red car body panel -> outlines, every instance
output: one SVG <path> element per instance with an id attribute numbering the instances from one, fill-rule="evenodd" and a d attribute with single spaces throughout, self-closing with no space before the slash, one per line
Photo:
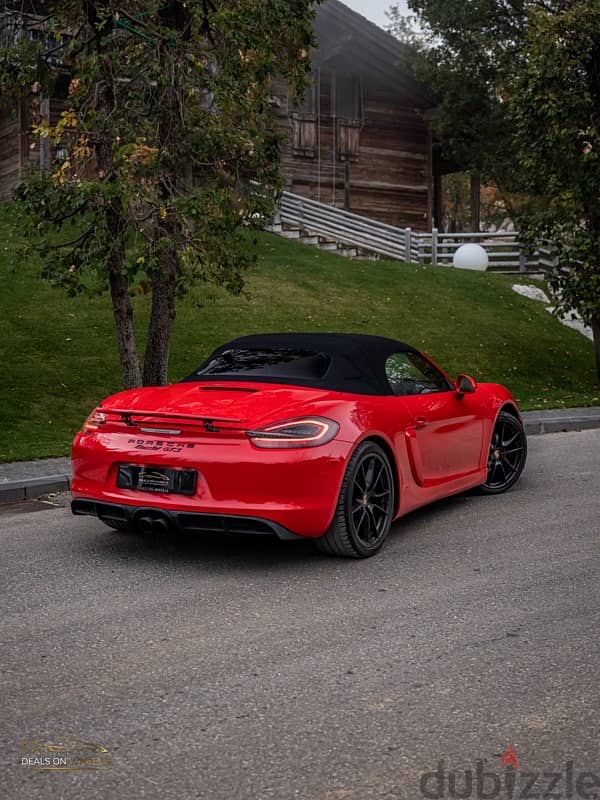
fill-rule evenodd
<path id="1" fill-rule="evenodd" d="M 386 447 L 397 477 L 396 517 L 425 504 L 483 483 L 487 473 L 487 456 L 493 427 L 500 409 L 508 405 L 517 410 L 513 396 L 502 385 L 480 384 L 474 392 L 459 397 L 455 390 L 407 396 L 357 394 L 280 384 L 230 380 L 227 384 L 191 382 L 121 392 L 104 400 L 99 408 L 110 417 L 98 430 L 76 434 L 72 449 L 73 469 L 73 498 L 166 511 L 248 517 L 270 521 L 292 533 L 307 537 L 321 536 L 331 524 L 346 466 L 357 445 L 365 439 L 376 439 Z M 336 436 L 328 443 L 313 447 L 266 450 L 255 445 L 245 433 L 280 421 L 309 415 L 328 418 L 340 425 Z M 194 469 L 199 473 L 194 496 L 143 492 L 116 487 L 119 464 Z M 131 413 L 131 419 L 111 421 L 110 411 Z M 206 419 L 219 420 L 218 430 L 207 429 Z"/>

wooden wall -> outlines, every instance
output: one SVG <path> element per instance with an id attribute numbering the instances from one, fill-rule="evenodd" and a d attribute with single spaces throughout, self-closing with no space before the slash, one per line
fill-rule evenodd
<path id="1" fill-rule="evenodd" d="M 314 150 L 304 155 L 294 153 L 288 90 L 283 80 L 274 83 L 273 94 L 278 100 L 278 124 L 287 136 L 281 150 L 282 167 L 286 188 L 296 193 L 342 208 L 348 203 L 350 211 L 401 227 L 409 226 L 418 231 L 430 230 L 432 204 L 430 139 L 426 124 L 418 112 L 403 105 L 399 94 L 363 87 L 362 98 L 363 123 L 360 130 L 357 157 L 349 161 L 341 160 L 338 151 L 339 139 L 338 120 L 333 114 L 333 86 L 330 72 L 322 71 L 318 83 L 320 90 Z M 29 133 L 31 127 L 27 104 L 23 104 L 21 110 L 0 112 L 0 200 L 8 198 L 21 178 L 54 157 L 54 148 Z M 50 103 L 50 121 L 55 125 L 64 102 L 53 98 Z M 45 158 L 41 157 L 41 148 L 46 148 Z"/>
<path id="2" fill-rule="evenodd" d="M 8 199 L 21 178 L 21 153 L 22 141 L 19 108 L 12 108 L 4 107 L 0 113 L 0 201 Z"/>
<path id="3" fill-rule="evenodd" d="M 338 157 L 337 122 L 333 115 L 331 72 L 320 74 L 320 98 L 315 152 L 313 156 L 295 154 L 291 145 L 291 129 L 289 102 L 286 85 L 279 81 L 273 89 L 280 104 L 278 111 L 279 123 L 289 136 L 282 150 L 282 167 L 287 189 L 293 192 L 343 208 L 348 198 L 351 211 L 402 227 L 409 226 L 416 230 L 428 230 L 431 225 L 431 165 L 429 132 L 423 119 L 417 111 L 402 105 L 401 98 L 392 94 L 363 87 L 363 125 L 360 131 L 358 157 L 347 165 Z"/>
<path id="4" fill-rule="evenodd" d="M 9 199 L 13 191 L 20 181 L 40 169 L 42 163 L 47 170 L 51 168 L 56 149 L 51 139 L 42 140 L 39 136 L 34 136 L 31 132 L 33 118 L 39 119 L 39 115 L 49 116 L 51 126 L 55 126 L 65 106 L 63 99 L 51 98 L 45 101 L 37 96 L 30 96 L 14 108 L 0 108 L 0 201 Z"/>

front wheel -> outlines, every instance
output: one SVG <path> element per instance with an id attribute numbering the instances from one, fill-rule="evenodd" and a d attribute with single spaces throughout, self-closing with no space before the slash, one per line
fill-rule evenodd
<path id="1" fill-rule="evenodd" d="M 364 558 L 374 555 L 383 545 L 388 535 L 394 514 L 395 500 L 394 480 L 388 457 L 379 445 L 367 440 L 358 447 L 349 461 L 344 477 L 333 521 L 325 535 L 315 540 L 316 547 L 321 552 L 329 555 L 353 558 Z"/>
<path id="2" fill-rule="evenodd" d="M 488 472 L 486 481 L 479 489 L 486 494 L 499 494 L 506 491 L 516 483 L 524 468 L 527 456 L 527 443 L 525 431 L 520 420 L 507 412 L 501 410 L 495 425 L 490 444 L 488 459 Z"/>

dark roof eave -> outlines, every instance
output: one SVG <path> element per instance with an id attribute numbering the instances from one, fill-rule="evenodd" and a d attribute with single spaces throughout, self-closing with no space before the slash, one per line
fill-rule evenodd
<path id="1" fill-rule="evenodd" d="M 432 98 L 427 89 L 419 83 L 412 74 L 408 61 L 407 47 L 390 34 L 348 7 L 338 0 L 326 0 L 317 10 L 315 28 L 317 35 L 325 35 L 335 28 L 337 33 L 342 26 L 345 32 L 334 55 L 317 50 L 314 59 L 315 65 L 322 68 L 329 65 L 343 47 L 359 41 L 362 46 L 353 49 L 353 57 L 356 63 L 361 63 L 364 71 L 368 71 L 371 66 L 378 74 L 378 81 L 389 89 L 401 87 L 416 108 L 422 109 L 431 108 Z M 364 47 L 365 41 L 369 47 Z"/>

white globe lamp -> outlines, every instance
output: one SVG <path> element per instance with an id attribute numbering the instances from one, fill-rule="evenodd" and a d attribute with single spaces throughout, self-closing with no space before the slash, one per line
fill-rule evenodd
<path id="1" fill-rule="evenodd" d="M 460 246 L 456 251 L 453 258 L 453 266 L 459 268 L 480 271 L 484 271 L 488 268 L 489 260 L 486 250 L 480 245 L 471 243 Z"/>

